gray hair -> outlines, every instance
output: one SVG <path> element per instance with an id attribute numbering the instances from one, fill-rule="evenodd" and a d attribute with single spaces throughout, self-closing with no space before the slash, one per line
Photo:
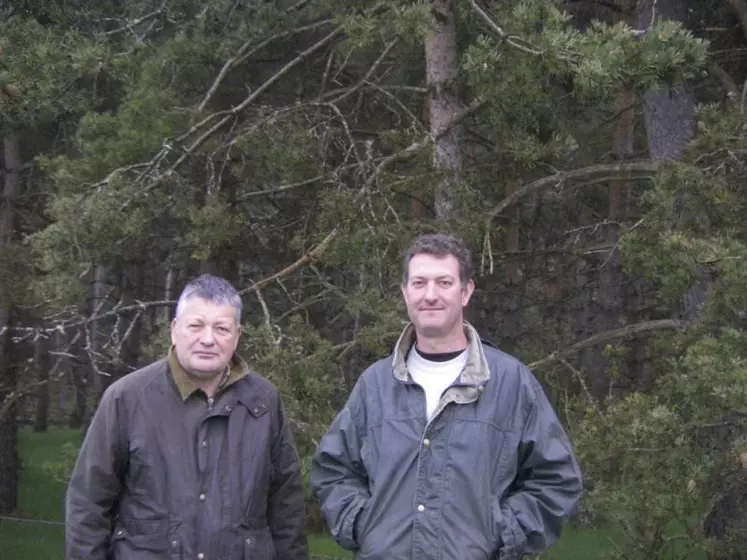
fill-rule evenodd
<path id="1" fill-rule="evenodd" d="M 181 313 L 187 301 L 194 298 L 200 298 L 218 305 L 232 306 L 236 311 L 236 318 L 237 324 L 241 325 L 241 316 L 243 309 L 243 304 L 240 296 L 234 287 L 226 279 L 206 274 L 204 274 L 187 284 L 181 294 L 177 303 L 175 316 L 178 317 Z"/>

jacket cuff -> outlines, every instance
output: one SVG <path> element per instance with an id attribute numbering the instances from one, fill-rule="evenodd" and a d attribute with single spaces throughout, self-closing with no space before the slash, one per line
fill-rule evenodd
<path id="1" fill-rule="evenodd" d="M 365 499 L 358 499 L 348 509 L 339 525 L 337 530 L 334 535 L 335 541 L 344 549 L 352 551 L 359 549 L 357 538 L 360 536 L 356 534 L 356 522 L 364 508 L 366 502 Z"/>
<path id="2" fill-rule="evenodd" d="M 500 533 L 502 544 L 498 558 L 500 560 L 511 560 L 521 558 L 521 552 L 525 547 L 527 539 L 513 512 L 509 506 L 504 506 L 499 508 L 501 513 L 501 521 Z"/>

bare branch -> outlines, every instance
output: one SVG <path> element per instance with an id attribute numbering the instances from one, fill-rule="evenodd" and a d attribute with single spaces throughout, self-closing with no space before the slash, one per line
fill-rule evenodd
<path id="1" fill-rule="evenodd" d="M 158 9 L 150 13 L 129 22 L 127 24 L 120 28 L 105 32 L 101 35 L 105 36 L 109 36 L 133 29 L 139 25 L 151 19 L 159 17 L 163 13 L 167 3 L 165 0 Z"/>
<path id="2" fill-rule="evenodd" d="M 363 77 L 359 80 L 357 84 L 344 93 L 333 99 L 330 103 L 335 104 L 350 96 L 360 89 L 363 85 L 367 83 L 370 78 L 399 40 L 395 39 L 388 43 L 378 58 L 374 62 Z"/>
<path id="3" fill-rule="evenodd" d="M 738 14 L 742 28 L 744 37 L 747 38 L 747 0 L 729 0 L 730 4 Z"/>
<path id="4" fill-rule="evenodd" d="M 468 117 L 483 107 L 487 103 L 487 99 L 482 97 L 478 97 L 468 106 L 454 115 L 452 119 L 434 132 L 433 134 L 429 134 L 419 141 L 414 143 L 409 146 L 382 159 L 376 167 L 374 171 L 367 179 L 364 188 L 359 194 L 370 188 L 381 173 L 392 164 L 412 157 L 434 143 L 440 138 L 462 122 Z"/>
<path id="5" fill-rule="evenodd" d="M 338 229 L 335 228 L 315 247 L 307 252 L 295 262 L 269 277 L 256 282 L 249 286 L 239 291 L 239 294 L 244 294 L 250 291 L 261 289 L 267 285 L 290 274 L 295 271 L 319 258 L 329 247 L 338 234 Z"/>
<path id="6" fill-rule="evenodd" d="M 283 39 L 308 31 L 314 30 L 327 25 L 334 23 L 334 19 L 327 19 L 290 30 L 275 34 L 262 41 L 250 50 L 248 50 L 252 43 L 250 40 L 241 46 L 233 57 L 227 60 L 202 101 L 197 109 L 198 113 L 202 113 L 222 82 L 230 71 L 240 65 L 247 59 L 271 43 L 278 40 Z"/>
<path id="7" fill-rule="evenodd" d="M 641 161 L 628 163 L 610 164 L 600 164 L 569 171 L 562 171 L 535 181 L 518 189 L 511 195 L 505 198 L 488 213 L 488 224 L 502 212 L 516 203 L 525 196 L 552 186 L 579 179 L 589 180 L 587 184 L 591 184 L 617 177 L 621 175 L 638 174 L 650 175 L 656 173 L 660 168 L 662 163 L 658 161 Z"/>
<path id="8" fill-rule="evenodd" d="M 237 106 L 230 110 L 213 114 L 205 118 L 186 133 L 179 138 L 184 140 L 202 128 L 216 116 L 225 115 L 224 117 L 201 135 L 189 146 L 188 146 L 170 168 L 173 171 L 180 167 L 188 157 L 208 139 L 226 124 L 231 121 L 234 116 L 243 111 L 261 94 L 278 81 L 312 54 L 326 45 L 343 32 L 342 26 L 336 28 L 326 36 L 304 51 L 268 79 Z"/>
<path id="9" fill-rule="evenodd" d="M 574 344 L 563 350 L 554 353 L 540 360 L 531 363 L 527 366 L 533 370 L 539 369 L 555 362 L 560 361 L 586 348 L 590 348 L 607 341 L 625 337 L 640 333 L 658 330 L 667 330 L 683 329 L 687 324 L 679 320 L 669 319 L 642 322 L 611 330 L 596 334 L 584 340 Z"/>
<path id="10" fill-rule="evenodd" d="M 324 175 L 317 175 L 317 176 L 298 182 L 262 190 L 245 193 L 241 195 L 240 200 L 262 196 L 275 194 L 299 188 L 316 183 L 324 179 Z"/>
<path id="11" fill-rule="evenodd" d="M 729 74 L 724 68 L 714 61 L 711 61 L 708 66 L 708 72 L 713 76 L 717 78 L 727 93 L 728 98 L 730 102 L 735 103 L 740 94 L 740 88 Z"/>
<path id="12" fill-rule="evenodd" d="M 14 404 L 25 396 L 33 392 L 38 387 L 47 383 L 47 380 L 42 380 L 25 385 L 22 389 L 17 389 L 7 394 L 2 401 L 0 408 L 0 422 L 3 422 L 4 418 L 11 410 Z"/>

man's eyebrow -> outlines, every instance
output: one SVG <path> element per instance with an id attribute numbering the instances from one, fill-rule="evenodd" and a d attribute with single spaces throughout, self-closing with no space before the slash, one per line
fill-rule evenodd
<path id="1" fill-rule="evenodd" d="M 455 276 L 448 274 L 444 274 L 446 275 L 440 275 L 435 277 L 435 279 L 439 280 L 444 279 L 453 279 L 456 277 Z M 430 278 L 429 276 L 419 275 L 414 275 L 410 278 L 414 280 L 417 279 L 425 279 Z"/>

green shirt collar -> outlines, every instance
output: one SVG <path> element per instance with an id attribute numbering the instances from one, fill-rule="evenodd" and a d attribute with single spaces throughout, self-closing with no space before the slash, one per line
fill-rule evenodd
<path id="1" fill-rule="evenodd" d="M 172 344 L 167 356 L 169 368 L 179 391 L 180 395 L 184 401 L 196 391 L 200 389 L 186 372 L 177 359 L 174 347 Z M 247 376 L 249 369 L 247 363 L 238 355 L 234 354 L 229 365 L 229 371 L 228 375 L 221 384 L 217 392 L 218 394 L 239 380 Z"/>

